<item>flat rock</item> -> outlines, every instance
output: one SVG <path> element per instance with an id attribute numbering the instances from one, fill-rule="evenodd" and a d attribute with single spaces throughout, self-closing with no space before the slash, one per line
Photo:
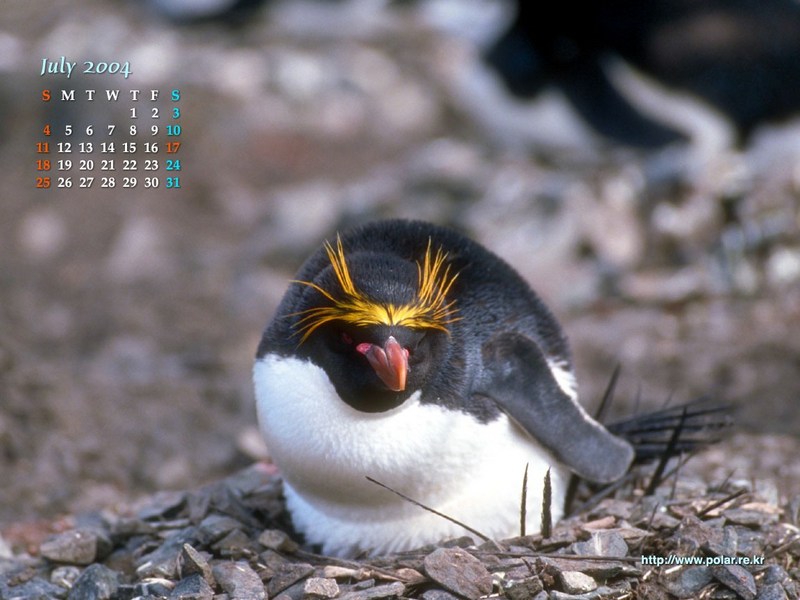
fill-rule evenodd
<path id="1" fill-rule="evenodd" d="M 151 577 L 161 577 L 173 580 L 177 575 L 178 567 L 178 559 L 185 543 L 194 543 L 198 531 L 193 527 L 188 527 L 170 532 L 162 544 L 151 552 L 144 555 L 138 560 L 136 570 L 137 575 L 142 578 Z"/>
<path id="2" fill-rule="evenodd" d="M 119 586 L 119 575 L 114 571 L 100 564 L 93 564 L 86 568 L 76 581 L 68 596 L 68 600 L 110 600 L 117 590 Z"/>
<path id="3" fill-rule="evenodd" d="M 45 558 L 54 562 L 77 565 L 88 565 L 103 557 L 110 551 L 111 545 L 109 540 L 103 533 L 90 529 L 75 529 L 57 535 L 43 542 L 40 547 L 40 554 Z"/>
<path id="4" fill-rule="evenodd" d="M 3 600 L 10 599 L 42 599 L 49 600 L 52 598 L 66 598 L 66 589 L 45 580 L 39 577 L 34 577 L 16 585 L 10 585 L 2 579 L 0 579 L 0 596 Z"/>
<path id="5" fill-rule="evenodd" d="M 298 544 L 288 536 L 286 532 L 279 530 L 269 529 L 262 532 L 257 539 L 259 543 L 266 548 L 281 552 L 294 553 L 298 548 Z"/>
<path id="6" fill-rule="evenodd" d="M 762 585 L 758 591 L 757 600 L 788 600 L 787 594 L 782 585 L 778 583 Z"/>
<path id="7" fill-rule="evenodd" d="M 178 573 L 180 577 L 185 578 L 191 575 L 198 574 L 202 576 L 209 585 L 213 585 L 215 583 L 207 557 L 194 548 L 191 544 L 184 543 L 178 558 Z"/>
<path id="8" fill-rule="evenodd" d="M 243 524 L 239 521 L 225 515 L 212 514 L 203 519 L 198 528 L 198 532 L 200 541 L 205 544 L 212 544 L 220 540 L 235 530 L 239 530 L 243 529 Z"/>
<path id="9" fill-rule="evenodd" d="M 523 579 L 508 581 L 504 582 L 503 588 L 506 597 L 510 600 L 529 600 L 535 596 L 543 590 L 543 586 L 541 581 L 536 575 Z"/>
<path id="10" fill-rule="evenodd" d="M 710 567 L 710 571 L 714 578 L 727 587 L 735 592 L 739 596 L 745 600 L 753 600 L 756 596 L 756 586 L 752 574 L 740 565 L 719 565 Z"/>
<path id="11" fill-rule="evenodd" d="M 394 598 L 403 595 L 405 591 L 405 585 L 400 582 L 393 582 L 393 583 L 377 586 L 363 590 L 353 591 L 345 593 L 339 597 L 339 600 L 379 600 L 385 598 Z"/>
<path id="12" fill-rule="evenodd" d="M 170 600 L 212 600 L 214 596 L 214 591 L 201 574 L 195 573 L 181 579 L 174 588 L 170 594 Z"/>
<path id="13" fill-rule="evenodd" d="M 442 590 L 436 589 L 434 590 L 428 590 L 423 593 L 420 600 L 460 600 L 458 597 L 449 592 Z"/>
<path id="14" fill-rule="evenodd" d="M 713 580 L 713 576 L 708 567 L 702 566 L 691 566 L 680 570 L 669 577 L 663 579 L 663 584 L 670 593 L 680 598 L 691 598 L 697 596 L 698 593 Z"/>
<path id="15" fill-rule="evenodd" d="M 621 576 L 636 576 L 640 575 L 641 571 L 635 564 L 612 559 L 604 560 L 588 560 L 564 558 L 559 558 L 550 556 L 539 559 L 542 565 L 546 565 L 557 571 L 579 571 L 597 579 L 604 580 L 610 579 Z"/>
<path id="16" fill-rule="evenodd" d="M 53 570 L 50 575 L 50 582 L 66 589 L 71 589 L 81 574 L 81 569 L 75 566 L 61 566 L 54 569 Z"/>
<path id="17" fill-rule="evenodd" d="M 425 557 L 423 563 L 425 571 L 430 578 L 446 589 L 471 600 L 492 593 L 492 576 L 483 564 L 468 552 L 460 548 L 439 548 Z"/>
<path id="18" fill-rule="evenodd" d="M 590 592 L 597 588 L 597 583 L 593 578 L 578 571 L 563 571 L 558 575 L 564 592 L 571 594 L 582 594 Z"/>
<path id="19" fill-rule="evenodd" d="M 267 585 L 267 591 L 270 598 L 274 597 L 302 579 L 309 576 L 314 572 L 314 568 L 309 564 L 303 563 L 295 564 L 287 563 L 283 565 L 279 565 L 276 573 L 270 580 Z"/>
<path id="20" fill-rule="evenodd" d="M 263 583 L 256 573 L 246 562 L 223 562 L 215 565 L 212 570 L 215 579 L 224 592 L 233 600 L 266 600 L 267 596 Z"/>
<path id="21" fill-rule="evenodd" d="M 312 598 L 334 598 L 339 595 L 340 591 L 339 587 L 335 579 L 316 577 L 310 577 L 304 582 L 303 590 L 304 594 Z"/>
<path id="22" fill-rule="evenodd" d="M 576 555 L 610 557 L 625 557 L 628 553 L 628 546 L 622 534 L 616 531 L 592 531 L 589 541 L 575 542 L 572 547 Z"/>

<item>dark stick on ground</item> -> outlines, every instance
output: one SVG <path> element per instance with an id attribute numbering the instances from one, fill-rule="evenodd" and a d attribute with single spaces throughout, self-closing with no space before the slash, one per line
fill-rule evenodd
<path id="1" fill-rule="evenodd" d="M 366 475 L 367 480 L 391 492 L 405 500 L 421 508 L 464 528 L 484 541 L 491 541 L 490 537 L 486 535 L 458 520 L 423 504 L 416 500 L 407 496 L 400 492 Z"/>
<path id="2" fill-rule="evenodd" d="M 662 481 L 662 476 L 670 460 L 676 453 L 676 448 L 685 424 L 688 412 L 688 407 L 684 405 L 680 419 L 671 436 L 665 451 L 662 455 L 657 466 L 645 491 L 645 495 L 652 495 L 655 491 Z"/>
<path id="3" fill-rule="evenodd" d="M 549 538 L 552 533 L 552 528 L 553 522 L 551 509 L 552 501 L 552 493 L 550 468 L 548 469 L 545 475 L 543 489 L 542 509 L 541 528 L 541 534 L 543 538 Z"/>
<path id="4" fill-rule="evenodd" d="M 527 503 L 528 473 L 529 464 L 526 463 L 523 479 L 521 495 L 520 516 L 520 536 L 526 536 Z"/>

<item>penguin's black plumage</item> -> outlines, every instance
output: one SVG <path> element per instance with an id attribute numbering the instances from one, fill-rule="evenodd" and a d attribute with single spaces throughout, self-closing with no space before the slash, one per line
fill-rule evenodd
<path id="1" fill-rule="evenodd" d="M 408 503 L 367 480 L 368 476 L 452 517 L 499 538 L 515 535 L 519 525 L 519 493 L 526 464 L 531 482 L 528 531 L 539 529 L 541 500 L 540 485 L 549 468 L 553 485 L 553 515 L 560 517 L 569 472 L 604 483 L 622 476 L 633 459 L 632 447 L 593 420 L 579 407 L 567 342 L 555 318 L 520 276 L 500 258 L 457 232 L 422 222 L 384 221 L 357 228 L 324 245 L 307 260 L 288 289 L 258 347 L 254 376 L 260 426 L 273 458 L 283 473 L 287 503 L 296 528 L 327 553 L 342 555 L 402 550 L 465 533 L 460 527 Z"/>

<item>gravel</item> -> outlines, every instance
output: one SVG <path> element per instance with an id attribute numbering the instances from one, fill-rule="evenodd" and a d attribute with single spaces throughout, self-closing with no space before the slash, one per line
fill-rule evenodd
<path id="1" fill-rule="evenodd" d="M 399 554 L 344 560 L 319 555 L 294 538 L 282 502 L 280 478 L 263 465 L 256 464 L 214 484 L 164 497 L 156 495 L 129 506 L 82 515 L 79 520 L 100 523 L 95 530 L 79 527 L 33 540 L 6 540 L 14 552 L 0 560 L 0 600 L 16 598 L 98 599 L 117 600 L 145 596 L 151 599 L 344 599 L 419 598 L 429 600 L 476 599 L 492 595 L 500 598 L 599 599 L 635 594 L 650 598 L 679 597 L 800 598 L 800 531 L 789 506 L 772 505 L 746 486 L 731 483 L 715 489 L 681 477 L 667 481 L 649 498 L 634 484 L 618 489 L 614 495 L 556 525 L 549 539 L 538 535 L 475 544 L 467 537 Z M 108 542 L 88 565 L 84 544 L 90 537 Z M 656 514 L 671 514 L 672 520 L 656 520 Z M 747 526 L 735 518 L 746 510 Z M 79 550 L 53 552 L 53 548 L 75 548 Z M 579 496 L 591 493 L 582 487 Z"/>

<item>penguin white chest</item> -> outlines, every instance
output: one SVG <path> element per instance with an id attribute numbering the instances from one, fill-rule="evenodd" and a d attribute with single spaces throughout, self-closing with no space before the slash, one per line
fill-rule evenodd
<path id="1" fill-rule="evenodd" d="M 463 528 L 421 509 L 367 480 L 369 476 L 496 539 L 518 534 L 520 496 L 524 469 L 529 464 L 528 533 L 538 530 L 541 516 L 541 485 L 548 467 L 552 467 L 553 516 L 560 519 L 568 472 L 504 416 L 484 424 L 468 414 L 419 401 L 419 391 L 398 408 L 380 413 L 360 412 L 341 401 L 324 370 L 309 361 L 267 354 L 255 363 L 254 376 L 259 423 L 271 454 L 283 473 L 288 506 L 295 525 L 310 543 L 321 544 L 325 553 L 341 555 L 398 551 L 468 533 Z"/>

